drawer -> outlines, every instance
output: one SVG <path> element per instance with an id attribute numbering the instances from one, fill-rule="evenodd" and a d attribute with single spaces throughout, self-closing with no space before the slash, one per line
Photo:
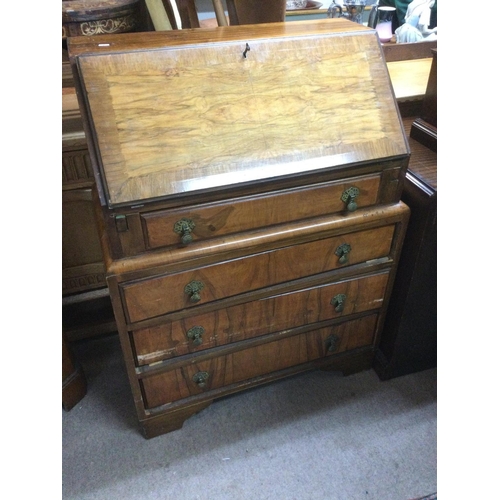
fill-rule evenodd
<path id="1" fill-rule="evenodd" d="M 316 287 L 271 297 L 203 314 L 196 315 L 180 320 L 165 323 L 159 326 L 134 330 L 131 335 L 138 366 L 230 343 L 322 321 L 346 316 L 380 308 L 384 299 L 389 270 L 380 274 L 342 281 L 338 283 L 321 285 Z"/>
<path id="2" fill-rule="evenodd" d="M 361 347 L 369 346 L 373 344 L 378 315 L 374 314 L 355 320 L 263 344 L 233 353 L 198 362 L 191 362 L 185 366 L 174 370 L 143 378 L 141 382 L 144 400 L 146 408 L 152 408 L 205 392 L 247 380 L 256 377 Z"/>
<path id="3" fill-rule="evenodd" d="M 395 225 L 390 225 L 282 248 L 187 271 L 120 284 L 124 305 L 131 323 L 247 292 L 336 269 L 350 265 L 388 256 L 391 248 Z M 343 254 L 342 249 L 349 249 L 348 254 Z"/>
<path id="4" fill-rule="evenodd" d="M 343 211 L 354 210 L 358 207 L 366 207 L 377 203 L 381 173 L 372 175 L 298 189 L 269 193 L 263 196 L 243 198 L 175 210 L 164 210 L 141 214 L 142 224 L 147 248 L 152 249 L 161 247 L 181 244 L 192 241 L 222 236 L 234 233 Z"/>

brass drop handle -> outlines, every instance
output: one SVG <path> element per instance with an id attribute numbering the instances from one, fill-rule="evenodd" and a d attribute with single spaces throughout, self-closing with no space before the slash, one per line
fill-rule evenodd
<path id="1" fill-rule="evenodd" d="M 192 232 L 195 227 L 195 223 L 191 219 L 187 219 L 183 218 L 178 221 L 174 224 L 174 232 L 180 235 L 182 244 L 187 245 L 193 241 Z"/>
<path id="2" fill-rule="evenodd" d="M 351 250 L 351 246 L 349 244 L 345 243 L 336 248 L 335 255 L 339 256 L 339 262 L 340 264 L 344 264 L 348 262 L 348 254 L 349 254 Z"/>
<path id="3" fill-rule="evenodd" d="M 359 189 L 355 187 L 351 186 L 342 193 L 341 199 L 345 204 L 346 202 L 346 207 L 348 211 L 354 211 L 358 208 L 357 204 L 355 200 L 359 194 Z"/>
<path id="4" fill-rule="evenodd" d="M 192 281 L 185 286 L 184 291 L 189 297 L 190 302 L 195 303 L 200 301 L 201 299 L 200 293 L 203 288 L 204 288 L 204 284 L 200 281 Z"/>
<path id="5" fill-rule="evenodd" d="M 200 371 L 195 374 L 192 379 L 198 386 L 198 387 L 203 388 L 207 385 L 207 381 L 209 377 L 209 376 L 208 372 L 204 371 Z"/>
<path id="6" fill-rule="evenodd" d="M 327 351 L 330 352 L 334 352 L 338 349 L 340 342 L 340 337 L 334 334 L 331 334 L 326 340 L 327 347 Z"/>
<path id="7" fill-rule="evenodd" d="M 336 296 L 332 298 L 331 303 L 335 308 L 336 313 L 337 312 L 343 312 L 346 298 L 346 294 L 337 294 Z"/>
<path id="8" fill-rule="evenodd" d="M 204 334 L 205 330 L 202 326 L 194 326 L 187 331 L 187 337 L 191 340 L 192 340 L 194 345 L 197 346 L 201 345 L 203 340 L 202 339 L 202 335 Z"/>

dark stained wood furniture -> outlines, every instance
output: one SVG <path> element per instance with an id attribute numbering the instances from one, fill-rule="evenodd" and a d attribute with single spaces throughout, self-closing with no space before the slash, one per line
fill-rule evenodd
<path id="1" fill-rule="evenodd" d="M 81 118 L 77 109 L 66 112 L 63 110 L 62 158 L 62 201 L 63 205 L 62 216 L 62 241 L 63 295 L 98 289 L 106 286 L 105 275 L 105 268 L 93 209 L 91 189 L 94 184 L 94 176 L 88 152 L 86 139 L 81 126 Z"/>
<path id="2" fill-rule="evenodd" d="M 62 283 L 63 305 L 62 315 L 63 327 L 67 340 L 71 341 L 102 333 L 116 332 L 105 276 L 105 268 L 96 224 L 91 192 L 95 181 L 75 92 L 73 78 L 69 65 L 66 47 L 68 37 L 75 36 L 93 37 L 98 35 L 150 30 L 150 22 L 143 0 L 62 0 L 62 7 L 62 203 Z"/>
<path id="3" fill-rule="evenodd" d="M 275 0 L 271 2 L 267 0 L 226 0 L 228 12 L 230 25 L 256 24 L 262 23 L 285 22 L 286 4 L 286 0 Z"/>
<path id="4" fill-rule="evenodd" d="M 437 47 L 437 39 L 428 41 L 413 43 L 383 43 L 383 50 L 386 62 L 407 61 L 421 59 L 432 58 L 433 52 Z"/>
<path id="5" fill-rule="evenodd" d="M 63 49 L 62 129 L 62 309 L 62 323 L 66 338 L 69 342 L 105 333 L 115 332 L 116 328 L 107 286 L 103 258 L 93 204 L 92 191 L 95 182 L 82 121 L 76 97 L 72 75 L 69 69 L 66 53 Z"/>
<path id="6" fill-rule="evenodd" d="M 212 0 L 216 17 L 213 22 L 205 23 L 199 21 L 195 0 L 172 0 L 176 2 L 183 29 L 191 28 L 208 27 L 207 24 L 211 24 L 219 26 L 280 22 L 284 22 L 285 18 L 286 4 L 286 0 L 273 0 L 272 2 L 268 0 L 226 0 L 227 16 L 225 15 L 224 4 L 219 0 Z M 163 0 L 163 4 L 174 29 L 179 28 L 171 11 L 170 1 Z"/>
<path id="7" fill-rule="evenodd" d="M 411 208 L 411 215 L 396 277 L 393 293 L 390 300 L 385 324 L 374 365 L 375 370 L 381 379 L 385 380 L 427 369 L 437 367 L 437 157 L 435 152 L 410 137 L 409 142 L 412 153 L 401 199 Z M 405 128 L 409 137 L 414 118 L 405 118 Z"/>
<path id="8" fill-rule="evenodd" d="M 384 56 L 389 69 L 399 108 L 402 116 L 411 116 L 416 117 L 421 115 L 423 103 L 433 62 L 433 52 L 437 47 L 437 40 L 413 43 L 389 43 L 383 44 Z"/>
<path id="9" fill-rule="evenodd" d="M 192 28 L 199 28 L 200 24 L 197 11 L 195 2 L 192 0 L 175 0 L 181 21 L 182 27 L 183 29 Z M 163 0 L 163 4 L 171 21 L 172 26 L 175 30 L 180 28 L 177 24 L 174 16 L 169 1 Z"/>
<path id="10" fill-rule="evenodd" d="M 434 152 L 437 152 L 437 48 L 432 50 L 433 58 L 425 95 L 422 106 L 422 111 L 421 116 L 414 121 L 411 128 L 410 136 L 417 141 L 423 144 Z"/>
<path id="11" fill-rule="evenodd" d="M 437 48 L 432 48 L 433 60 L 424 97 L 419 101 L 418 116 L 404 117 L 405 130 L 409 138 L 411 157 L 404 185 L 402 199 L 412 210 L 394 286 L 394 291 L 389 304 L 385 325 L 375 360 L 374 366 L 380 378 L 384 380 L 437 366 Z"/>
<path id="12" fill-rule="evenodd" d="M 129 378 L 142 431 L 149 438 L 181 427 L 185 419 L 209 405 L 216 398 L 306 370 L 321 368 L 349 373 L 370 368 L 380 337 L 409 216 L 408 207 L 400 200 L 410 152 L 375 31 L 341 19 L 120 35 L 92 40 L 81 37 L 69 39 L 69 51 L 97 186 L 95 202 L 108 283 Z"/>
<path id="13" fill-rule="evenodd" d="M 78 363 L 74 356 L 69 343 L 64 334 L 63 333 L 62 340 L 62 405 L 64 410 L 69 411 L 86 395 L 87 388 L 87 384 L 85 376 L 81 367 Z"/>
<path id="14" fill-rule="evenodd" d="M 122 33 L 134 31 L 141 31 L 145 28 L 142 23 L 141 10 L 141 4 L 143 0 L 62 0 L 62 35 L 63 39 L 72 36 L 92 36 L 104 34 Z"/>

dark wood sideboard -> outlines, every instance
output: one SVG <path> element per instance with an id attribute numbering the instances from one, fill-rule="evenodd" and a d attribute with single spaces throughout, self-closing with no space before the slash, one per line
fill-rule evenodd
<path id="1" fill-rule="evenodd" d="M 63 332 L 62 341 L 62 405 L 64 410 L 69 411 L 86 395 L 87 387 L 87 383 L 85 375 L 78 361 L 73 354 L 70 344 Z"/>
<path id="2" fill-rule="evenodd" d="M 436 153 L 409 136 L 412 153 L 403 191 L 402 199 L 412 210 L 394 287 L 394 291 L 390 301 L 383 333 L 374 366 L 380 378 L 384 380 L 398 376 L 405 375 L 437 366 L 437 164 Z M 405 118 L 405 127 L 409 135 L 414 118 Z"/>
<path id="3" fill-rule="evenodd" d="M 402 199 L 411 208 L 411 215 L 395 281 L 393 294 L 390 300 L 384 329 L 375 360 L 374 367 L 380 378 L 384 380 L 437 366 L 437 48 L 432 49 L 433 60 L 425 94 L 422 100 L 416 102 L 417 107 L 412 109 L 416 116 L 407 116 L 403 118 L 412 154 L 406 176 Z"/>
<path id="4" fill-rule="evenodd" d="M 74 84 L 67 57 L 67 53 L 63 48 L 62 129 L 62 314 L 63 329 L 69 342 L 116 331 L 105 274 L 105 269 L 92 200 L 92 190 L 95 182 L 86 139 L 74 89 Z"/>

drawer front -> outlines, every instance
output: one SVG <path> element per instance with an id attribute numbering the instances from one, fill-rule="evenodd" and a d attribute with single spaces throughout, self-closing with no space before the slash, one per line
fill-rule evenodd
<path id="1" fill-rule="evenodd" d="M 380 274 L 349 280 L 276 296 L 170 322 L 154 327 L 139 329 L 131 333 L 138 366 L 234 342 L 331 319 L 380 308 L 383 302 L 389 271 Z"/>
<path id="2" fill-rule="evenodd" d="M 127 284 L 121 285 L 124 303 L 130 322 L 135 322 L 213 301 L 273 285 L 386 256 L 390 253 L 395 226 L 391 225 L 368 230 L 361 231 L 257 254 L 243 258 L 170 275 L 156 277 Z M 341 250 L 346 244 L 350 250 L 346 256 Z"/>
<path id="3" fill-rule="evenodd" d="M 147 377 L 141 380 L 146 409 L 151 408 L 182 399 L 191 396 L 287 368 L 330 356 L 353 349 L 372 345 L 378 316 L 374 314 L 360 319 L 350 321 L 333 327 L 329 327 L 267 343 L 230 354 L 195 363 L 164 373 Z"/>
<path id="4" fill-rule="evenodd" d="M 237 199 L 227 202 L 210 204 L 187 208 L 180 210 L 158 211 L 142 214 L 142 222 L 147 247 L 153 249 L 165 246 L 178 245 L 191 241 L 202 240 L 248 230 L 344 211 L 372 205 L 377 202 L 381 174 L 352 179 L 347 182 L 338 182 L 302 189 L 289 190 L 282 193 L 271 193 L 261 197 Z"/>

